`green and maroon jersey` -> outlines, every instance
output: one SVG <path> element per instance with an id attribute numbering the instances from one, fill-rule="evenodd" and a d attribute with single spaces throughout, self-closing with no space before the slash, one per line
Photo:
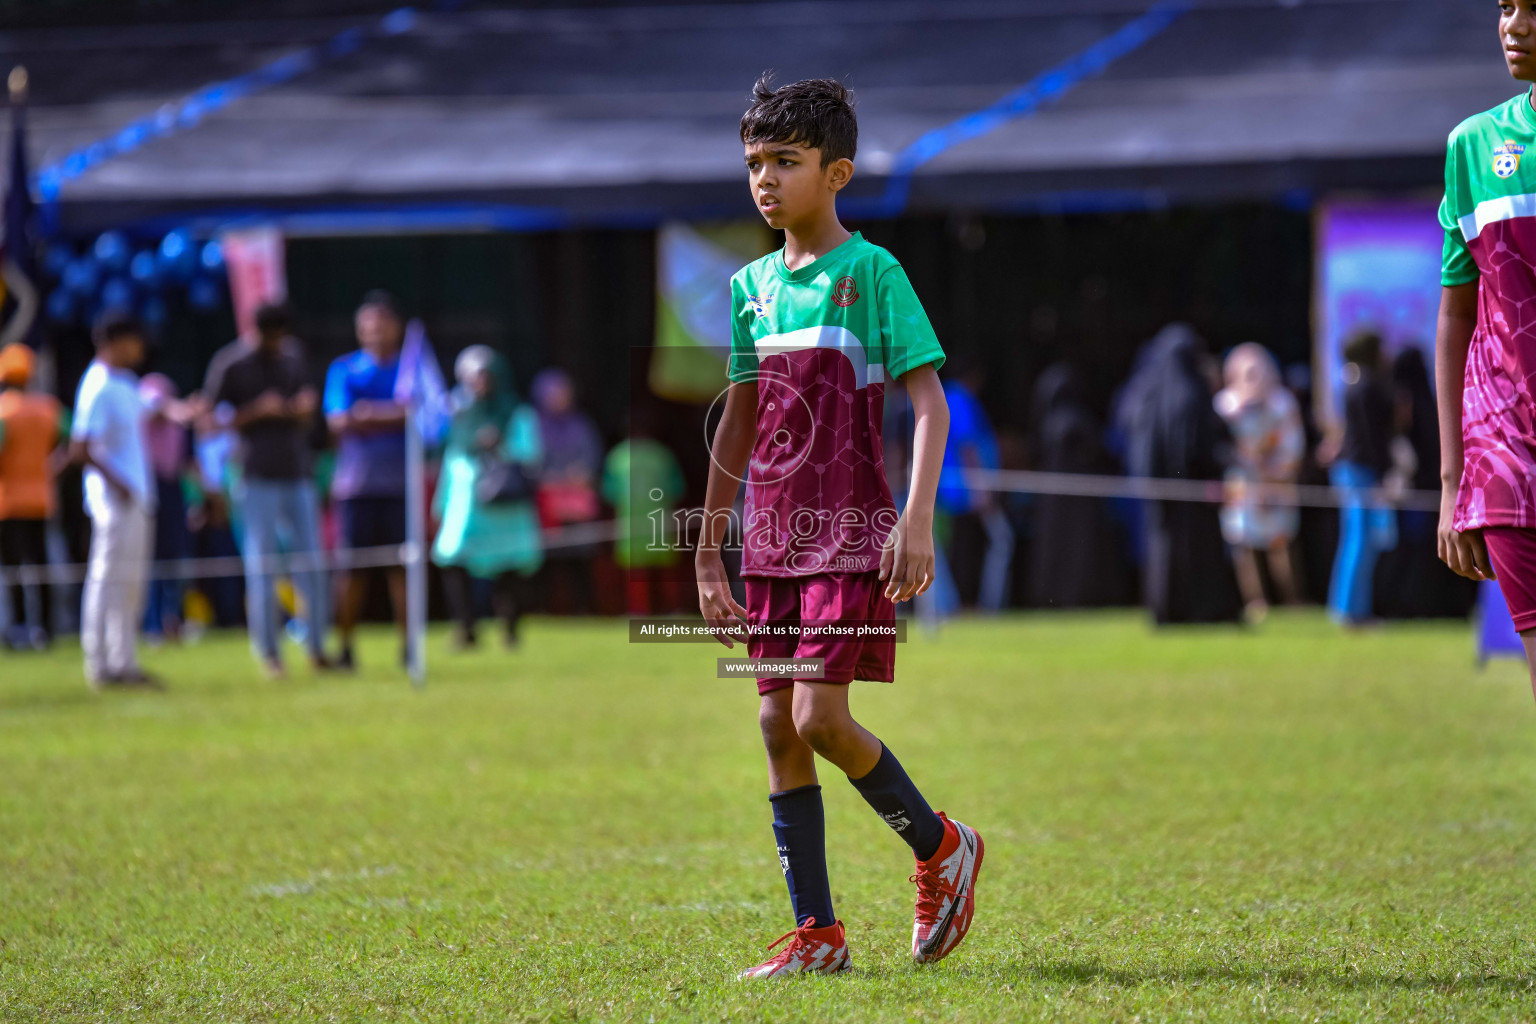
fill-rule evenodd
<path id="1" fill-rule="evenodd" d="M 1536 292 L 1536 150 L 1536 115 L 1527 92 L 1461 123 L 1450 136 L 1446 166 L 1446 190 L 1439 217 L 1446 232 L 1441 283 L 1448 286 L 1479 282 L 1478 317 L 1466 364 L 1463 409 L 1464 466 L 1453 525 L 1458 531 L 1490 526 L 1536 527 Z"/>
<path id="2" fill-rule="evenodd" d="M 758 430 L 748 470 L 742 575 L 764 577 L 862 573 L 878 569 L 880 549 L 897 517 L 883 462 L 882 424 L 884 383 L 923 365 L 941 366 L 945 356 L 904 271 L 890 253 L 857 234 L 806 267 L 788 271 L 781 249 L 743 268 L 732 279 L 733 331 L 729 375 L 733 382 L 756 380 L 758 387 Z"/>

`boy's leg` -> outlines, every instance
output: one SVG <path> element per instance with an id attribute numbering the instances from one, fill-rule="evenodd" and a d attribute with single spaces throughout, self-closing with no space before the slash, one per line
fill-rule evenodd
<path id="1" fill-rule="evenodd" d="M 112 540 L 112 526 L 109 515 L 93 516 L 92 523 L 87 573 L 83 588 L 81 619 L 81 643 L 87 680 L 95 687 L 106 681 L 109 675 L 106 658 L 106 644 L 105 631 L 109 581 L 109 575 L 116 552 Z"/>
<path id="2" fill-rule="evenodd" d="M 340 643 L 342 664 L 350 669 L 353 663 L 353 635 L 361 611 L 366 582 L 363 571 L 351 564 L 350 553 L 353 549 L 363 546 L 360 542 L 367 539 L 361 532 L 364 526 L 360 499 L 338 499 L 336 503 L 336 514 L 340 531 L 340 548 L 345 552 L 342 556 L 342 569 L 336 575 L 336 625 Z"/>
<path id="3" fill-rule="evenodd" d="M 313 484 L 306 480 L 284 484 L 285 519 L 288 523 L 293 554 L 301 558 L 314 559 L 323 551 L 320 540 L 318 499 Z M 318 665 L 324 662 L 324 647 L 330 619 L 329 596 L 325 581 L 325 569 L 311 562 L 311 567 L 295 571 L 292 575 L 304 602 L 305 634 L 311 661 Z"/>
<path id="4" fill-rule="evenodd" d="M 848 706 L 848 685 L 797 680 L 794 689 L 794 719 L 796 731 L 809 747 L 844 771 L 864 799 L 912 849 L 918 860 L 929 860 L 938 849 L 945 836 L 944 822 L 930 807 L 897 760 L 881 741 L 854 720 Z"/>
<path id="5" fill-rule="evenodd" d="M 140 672 L 136 652 L 137 636 L 146 595 L 153 522 L 151 515 L 134 505 L 128 505 L 121 513 L 115 528 L 118 555 L 110 568 L 112 581 L 106 590 L 104 633 L 107 673 L 125 678 Z"/>
<path id="6" fill-rule="evenodd" d="M 275 573 L 267 561 L 278 553 L 277 531 L 282 510 L 278 497 L 278 485 L 256 480 L 242 482 L 245 523 L 242 551 L 245 568 L 247 619 L 252 648 L 258 662 L 270 666 L 279 661 Z"/>
<path id="7" fill-rule="evenodd" d="M 824 810 L 812 750 L 796 733 L 792 712 L 793 690 L 786 688 L 761 695 L 759 722 L 767 754 L 770 783 L 770 801 L 774 813 L 773 826 L 780 863 L 793 906 L 797 927 L 827 928 L 835 923 L 826 864 Z"/>
<path id="8" fill-rule="evenodd" d="M 457 566 L 449 566 L 441 568 L 441 577 L 445 598 L 449 607 L 450 614 L 457 624 L 456 642 L 463 647 L 472 643 L 475 636 L 475 622 L 473 584 L 467 571 Z"/>
<path id="9" fill-rule="evenodd" d="M 1536 530 L 1504 527 L 1488 527 L 1482 531 L 1488 554 L 1516 629 L 1524 646 L 1533 692 L 1536 693 Z"/>

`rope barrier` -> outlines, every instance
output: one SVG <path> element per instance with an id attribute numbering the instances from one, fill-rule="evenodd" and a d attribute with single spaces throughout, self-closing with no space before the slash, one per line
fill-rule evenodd
<path id="1" fill-rule="evenodd" d="M 1236 500 L 1242 489 L 1222 481 L 1203 481 L 1009 470 L 967 470 L 964 475 L 968 487 L 989 493 L 1224 504 Z M 242 576 L 249 570 L 278 575 L 307 571 L 337 571 L 405 565 L 414 552 L 408 544 L 309 553 L 273 555 L 251 565 L 242 555 L 158 561 L 151 564 L 147 579 L 191 579 Z M 1334 487 L 1322 485 L 1259 484 L 1261 505 L 1268 507 L 1342 508 L 1352 504 L 1402 510 L 1438 512 L 1441 495 L 1435 491 L 1378 488 L 1348 496 Z M 563 527 L 543 532 L 542 545 L 547 552 L 613 541 L 624 525 L 618 519 Z M 89 577 L 88 562 L 0 569 L 0 585 L 79 584 Z M 688 510 L 678 510 L 678 517 L 686 516 Z"/>
<path id="2" fill-rule="evenodd" d="M 345 571 L 405 565 L 415 553 L 411 545 L 405 544 L 317 552 L 276 554 L 248 562 L 243 556 L 220 556 L 156 561 L 150 564 L 144 579 L 198 579 L 242 576 L 248 571 L 277 575 L 319 570 Z M 89 562 L 0 569 L 0 586 L 49 584 L 56 585 L 80 584 L 91 577 Z M 617 520 L 582 524 L 543 531 L 542 548 L 548 551 L 580 547 L 612 540 L 618 533 Z M 110 569 L 99 578 L 110 580 L 115 577 Z"/>

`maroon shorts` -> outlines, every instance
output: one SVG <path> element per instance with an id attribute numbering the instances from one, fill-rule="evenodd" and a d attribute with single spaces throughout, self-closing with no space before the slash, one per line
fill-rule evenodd
<path id="1" fill-rule="evenodd" d="M 1483 536 L 1501 590 L 1510 611 L 1516 631 L 1523 632 L 1536 628 L 1536 529 L 1505 527 L 1484 527 Z"/>
<path id="2" fill-rule="evenodd" d="M 786 625 L 800 627 L 844 623 L 854 627 L 861 623 L 892 625 L 895 621 L 895 604 L 883 595 L 883 585 L 875 572 L 850 575 L 819 575 L 784 578 L 748 577 L 744 580 L 749 623 Z M 752 636 L 748 639 L 748 655 L 752 658 L 824 659 L 824 676 L 813 681 L 844 684 L 857 680 L 894 682 L 895 641 L 893 636 L 853 638 L 833 635 L 813 636 Z M 757 678 L 760 695 L 793 686 L 794 679 L 783 677 Z"/>

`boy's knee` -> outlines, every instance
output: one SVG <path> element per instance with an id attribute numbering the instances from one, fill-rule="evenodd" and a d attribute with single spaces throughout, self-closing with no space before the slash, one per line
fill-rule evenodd
<path id="1" fill-rule="evenodd" d="M 789 708 L 781 706 L 775 702 L 765 700 L 760 707 L 759 718 L 760 728 L 766 749 L 770 757 L 781 756 L 790 752 L 799 742 L 795 723 Z"/>
<path id="2" fill-rule="evenodd" d="M 813 704 L 808 704 L 794 708 L 794 728 L 800 739 L 819 753 L 834 749 L 838 746 L 846 730 L 846 724 L 844 716 Z"/>

